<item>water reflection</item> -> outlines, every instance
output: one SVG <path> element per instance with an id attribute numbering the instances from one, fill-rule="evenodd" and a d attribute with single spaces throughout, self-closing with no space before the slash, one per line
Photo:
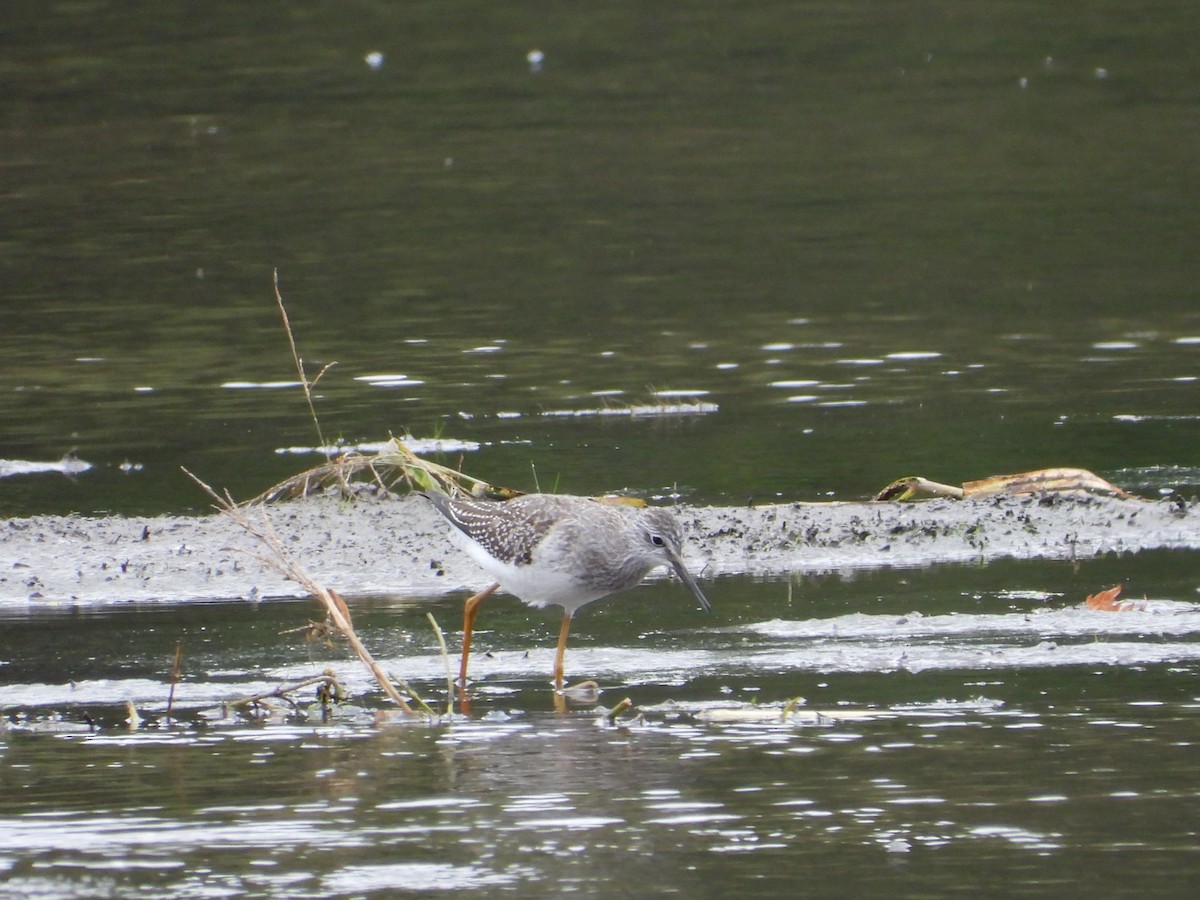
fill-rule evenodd
<path id="1" fill-rule="evenodd" d="M 81 890 L 110 895 L 244 893 L 296 897 L 395 892 L 417 886 L 466 894 L 710 890 L 714 883 L 777 891 L 804 879 L 818 894 L 986 887 L 998 877 L 1030 891 L 1063 877 L 1078 882 L 1102 873 L 1118 882 L 1172 886 L 1175 855 L 1190 845 L 1187 810 L 1194 801 L 1195 603 L 1151 598 L 1144 614 L 1095 613 L 1069 601 L 1050 576 L 1064 565 L 1015 563 L 992 566 L 1000 583 L 1028 584 L 981 597 L 958 586 L 978 582 L 978 570 L 856 574 L 838 589 L 832 578 L 809 583 L 803 615 L 777 616 L 780 584 L 744 580 L 715 587 L 743 598 L 742 623 L 679 632 L 653 627 L 634 634 L 619 607 L 581 627 L 575 665 L 606 674 L 605 704 L 630 695 L 635 706 L 614 725 L 594 709 L 554 715 L 545 678 L 544 622 L 518 605 L 499 605 L 490 623 L 496 652 L 473 689 L 475 717 L 376 725 L 373 686 L 353 666 L 328 658 L 261 667 L 259 640 L 299 614 L 297 604 L 160 609 L 139 637 L 169 657 L 175 613 L 213 641 L 204 672 L 191 667 L 177 694 L 175 725 L 161 716 L 167 681 L 120 674 L 121 660 L 72 685 L 7 684 L 7 728 L 0 736 L 0 872 L 6 890 L 51 896 Z M 265 718 L 187 716 L 187 710 L 328 665 L 346 680 L 353 702 L 326 721 L 302 710 Z M 444 672 L 440 656 L 419 650 L 387 659 L 433 700 Z M 406 610 L 383 598 L 359 613 L 365 640 L 377 646 Z M 128 630 L 134 614 L 109 610 L 81 623 L 90 634 Z M 138 697 L 147 721 L 132 730 L 106 705 L 118 696 Z M 1145 564 L 1161 575 L 1185 560 L 1159 553 Z M 843 591 L 879 612 L 845 613 Z M 231 639 L 252 624 L 258 637 L 241 644 Z M 9 668 L 29 669 L 9 643 Z M 917 597 L 929 613 L 903 612 Z M 876 585 L 887 592 L 866 603 Z"/>
<path id="2" fill-rule="evenodd" d="M 1143 876 L 1186 837 L 1185 807 L 1192 802 L 1188 713 L 1175 705 L 1013 709 L 986 703 L 912 705 L 899 716 L 870 717 L 816 728 L 790 723 L 701 724 L 682 708 L 613 729 L 586 715 L 362 730 L 287 728 L 184 734 L 169 744 L 156 735 L 52 737 L 9 735 L 4 744 L 4 859 L 8 886 L 50 891 L 56 878 L 109 883 L 113 891 L 166 890 L 199 897 L 202 883 L 303 898 L 314 893 L 412 889 L 414 884 L 472 892 L 507 886 L 528 890 L 619 890 L 700 888 L 710 873 L 783 885 L 844 852 L 864 851 L 849 877 L 841 864 L 813 883 L 821 893 L 845 882 L 877 887 L 901 877 L 886 862 L 895 855 L 935 866 L 972 885 L 999 868 L 1031 885 L 1057 873 L 1082 875 L 1079 864 L 1121 847 L 1132 870 Z M 1105 727 L 1115 723 L 1140 729 L 1138 756 L 1128 755 Z M 67 784 L 29 777 L 33 759 L 43 773 L 49 764 Z M 104 863 L 111 857 L 128 862 L 117 870 Z M 1152 754 L 1154 766 L 1140 765 L 1140 754 Z M 1127 835 L 1157 836 L 1130 844 Z"/>

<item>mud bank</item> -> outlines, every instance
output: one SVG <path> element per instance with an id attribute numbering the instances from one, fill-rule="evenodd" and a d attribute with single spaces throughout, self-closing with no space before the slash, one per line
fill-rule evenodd
<path id="1" fill-rule="evenodd" d="M 733 574 L 773 575 L 1012 558 L 1087 558 L 1105 554 L 1169 548 L 1200 549 L 1200 505 L 1062 496 L 913 503 L 804 503 L 750 507 L 678 507 L 688 533 L 687 562 L 703 579 Z M 29 517 L 0 523 L 0 609 L 11 612 L 42 607 L 299 595 L 302 591 L 256 557 L 262 548 L 223 515 L 133 518 Z M 348 594 L 423 595 L 478 589 L 486 579 L 473 563 L 449 543 L 444 523 L 424 498 L 364 495 L 351 502 L 325 497 L 276 505 L 267 514 L 292 556 L 322 583 Z"/>

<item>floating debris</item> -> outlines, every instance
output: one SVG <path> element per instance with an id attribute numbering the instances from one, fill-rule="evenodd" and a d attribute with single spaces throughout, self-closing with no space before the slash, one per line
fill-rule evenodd
<path id="1" fill-rule="evenodd" d="M 1147 608 L 1145 601 L 1140 603 L 1132 601 L 1116 602 L 1122 591 L 1124 585 L 1117 585 L 1111 588 L 1087 597 L 1085 603 L 1087 609 L 1096 611 L 1117 612 L 1145 612 Z"/>
<path id="2" fill-rule="evenodd" d="M 367 441 L 355 443 L 341 443 L 322 447 L 298 445 L 276 448 L 275 453 L 281 455 L 297 455 L 318 454 L 326 456 L 335 456 L 350 453 L 376 454 L 390 451 L 393 447 L 393 441 Z M 405 436 L 402 442 L 414 453 L 450 453 L 478 451 L 482 445 L 474 441 L 443 438 L 422 439 Z"/>
<path id="3" fill-rule="evenodd" d="M 774 722 L 804 725 L 829 725 L 842 722 L 895 717 L 898 713 L 889 710 L 811 709 L 792 703 L 779 707 L 755 706 L 721 707 L 700 710 L 694 714 L 697 721 L 713 724 L 745 724 Z"/>
<path id="4" fill-rule="evenodd" d="M 1081 495 L 1088 493 L 1110 494 L 1121 499 L 1135 499 L 1129 493 L 1086 470 L 1075 468 L 1052 468 L 1010 475 L 996 476 L 964 483 L 961 487 L 939 483 L 919 476 L 909 476 L 894 481 L 876 495 L 873 501 L 903 501 L 933 497 L 950 497 L 956 499 L 992 497 L 1002 495 L 1037 494 L 1058 494 Z"/>
<path id="5" fill-rule="evenodd" d="M 598 408 L 545 410 L 540 415 L 548 417 L 629 416 L 633 417 L 650 416 L 674 416 L 703 415 L 715 413 L 719 410 L 718 404 L 699 402 L 697 403 L 663 404 L 647 404 L 622 407 L 606 407 Z"/>
<path id="6" fill-rule="evenodd" d="M 92 469 L 93 465 L 68 453 L 63 456 L 60 460 L 52 462 L 46 462 L 22 460 L 10 460 L 0 459 L 0 478 L 22 475 L 53 473 L 58 473 L 68 475 L 76 475 Z"/>
<path id="7" fill-rule="evenodd" d="M 257 382 L 247 381 L 232 381 L 221 383 L 221 387 L 227 389 L 288 389 L 302 386 L 302 382 L 293 380 L 280 380 L 278 381 Z"/>
<path id="8" fill-rule="evenodd" d="M 363 382 L 378 387 L 397 387 L 420 386 L 426 383 L 421 380 L 415 379 L 403 374 L 374 374 L 370 375 L 355 376 L 354 381 Z"/>

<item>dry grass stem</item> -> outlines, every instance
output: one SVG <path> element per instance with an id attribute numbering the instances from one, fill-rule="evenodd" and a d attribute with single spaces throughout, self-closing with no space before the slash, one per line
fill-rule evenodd
<path id="1" fill-rule="evenodd" d="M 444 663 L 447 682 L 447 714 L 453 715 L 455 690 L 454 685 L 454 679 L 447 645 L 442 631 L 432 613 L 426 613 L 427 617 L 438 641 Z"/>
<path id="2" fill-rule="evenodd" d="M 249 501 L 250 505 L 304 497 L 333 485 L 346 488 L 351 481 L 365 478 L 387 491 L 402 482 L 408 487 L 420 490 L 435 490 L 450 494 L 466 493 L 471 495 L 507 499 L 515 496 L 518 492 L 495 486 L 450 467 L 419 457 L 405 446 L 399 439 L 393 437 L 375 454 L 350 452 L 286 479 Z"/>
<path id="3" fill-rule="evenodd" d="M 389 677 L 400 689 L 407 693 L 412 701 L 419 709 L 421 713 L 431 718 L 437 718 L 438 714 L 430 707 L 424 701 L 414 689 L 410 686 L 406 680 L 394 673 L 390 673 Z"/>
<path id="4" fill-rule="evenodd" d="M 289 320 L 279 287 L 278 271 L 276 268 L 273 272 L 273 282 L 274 294 L 288 341 L 291 352 L 307 403 L 317 434 L 320 447 L 324 448 L 326 445 L 313 400 L 312 389 L 320 379 L 336 362 L 327 363 L 310 383 L 307 377 L 302 359 L 299 355 Z"/>
<path id="5" fill-rule="evenodd" d="M 342 686 L 330 671 L 294 682 L 281 684 L 272 690 L 250 696 L 229 701 L 223 705 L 229 708 L 237 708 L 257 703 L 269 699 L 285 699 L 295 707 L 295 703 L 289 695 L 308 687 L 316 685 L 321 687 L 335 697 L 341 697 L 343 693 Z"/>
<path id="6" fill-rule="evenodd" d="M 371 655 L 357 635 L 351 622 L 349 611 L 344 601 L 336 592 L 322 586 L 290 556 L 271 523 L 264 508 L 259 510 L 261 522 L 253 520 L 245 509 L 237 504 L 227 494 L 223 497 L 207 484 L 185 468 L 184 472 L 214 500 L 216 507 L 226 513 L 240 527 L 263 544 L 268 552 L 261 554 L 251 554 L 264 564 L 303 587 L 322 603 L 333 626 L 343 636 L 389 698 L 407 713 L 415 715 L 415 711 L 397 690 L 396 686 Z"/>
<path id="7" fill-rule="evenodd" d="M 315 408 L 312 389 L 336 362 L 330 362 L 310 381 L 299 353 L 279 286 L 278 269 L 273 271 L 274 295 L 296 370 L 317 435 L 319 448 L 326 457 L 326 463 L 289 478 L 250 501 L 249 505 L 305 496 L 317 490 L 336 485 L 348 493 L 351 480 L 365 476 L 386 491 L 402 480 L 411 488 L 507 499 L 518 492 L 493 486 L 448 467 L 418 457 L 393 436 L 378 454 L 351 452 L 336 457 L 336 451 L 326 442 Z"/>

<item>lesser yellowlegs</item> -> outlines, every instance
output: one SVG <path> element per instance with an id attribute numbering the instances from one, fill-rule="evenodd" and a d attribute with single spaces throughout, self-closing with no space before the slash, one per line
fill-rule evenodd
<path id="1" fill-rule="evenodd" d="M 650 571 L 662 565 L 674 570 L 706 611 L 711 605 L 681 560 L 682 528 L 675 515 L 665 508 L 640 508 L 570 495 L 531 494 L 504 501 L 455 498 L 432 492 L 425 494 L 452 525 L 451 536 L 496 582 L 468 599 L 465 607 L 460 682 L 465 687 L 474 621 L 480 604 L 500 587 L 532 606 L 560 605 L 564 610 L 554 667 L 555 687 L 562 690 L 564 654 L 573 614 L 586 603 L 637 586 Z"/>

